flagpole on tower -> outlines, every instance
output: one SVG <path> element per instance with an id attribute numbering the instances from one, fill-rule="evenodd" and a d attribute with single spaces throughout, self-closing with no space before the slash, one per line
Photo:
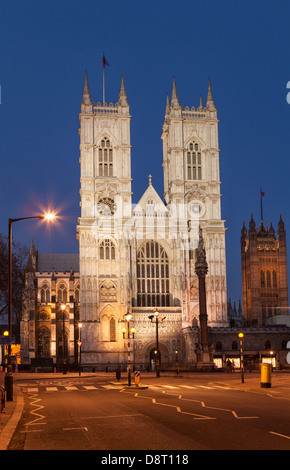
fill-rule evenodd
<path id="1" fill-rule="evenodd" d="M 105 101 L 105 72 L 104 57 L 104 52 L 103 55 L 103 105 Z"/>
<path id="2" fill-rule="evenodd" d="M 103 105 L 105 102 L 105 67 L 106 65 L 109 66 L 109 64 L 106 59 L 104 55 L 104 51 L 103 53 Z"/>
<path id="3" fill-rule="evenodd" d="M 263 223 L 263 213 L 262 198 L 263 198 L 265 194 L 262 190 L 262 188 L 260 188 L 261 202 L 261 223 Z"/>

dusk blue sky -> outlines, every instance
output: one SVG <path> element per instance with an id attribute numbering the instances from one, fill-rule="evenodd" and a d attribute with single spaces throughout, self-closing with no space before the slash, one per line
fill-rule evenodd
<path id="1" fill-rule="evenodd" d="M 161 138 L 167 92 L 171 98 L 173 77 L 175 76 L 180 104 L 184 107 L 198 106 L 200 94 L 206 102 L 208 76 L 211 80 L 214 101 L 218 110 L 222 207 L 222 216 L 227 227 L 226 242 L 228 296 L 237 302 L 241 297 L 240 233 L 244 218 L 248 227 L 251 211 L 257 224 L 260 220 L 260 186 L 266 194 L 263 200 L 265 226 L 272 220 L 275 230 L 281 213 L 290 234 L 289 187 L 290 165 L 290 106 L 287 102 L 287 84 L 290 79 L 290 5 L 288 1 L 232 0 L 179 0 L 105 0 L 0 0 L 0 84 L 1 88 L 0 125 L 1 184 L 0 231 L 7 235 L 8 219 L 33 215 L 50 206 L 59 209 L 61 217 L 57 225 L 49 228 L 39 221 L 26 221 L 13 224 L 13 233 L 15 240 L 30 244 L 32 236 L 40 252 L 77 252 L 76 225 L 79 214 L 79 114 L 86 69 L 93 101 L 102 101 L 102 56 L 103 50 L 110 65 L 106 70 L 106 101 L 117 102 L 123 72 L 132 119 L 131 123 L 133 202 L 137 202 L 147 187 L 149 173 L 153 175 L 152 182 L 159 195 L 163 195 L 162 143 Z"/>

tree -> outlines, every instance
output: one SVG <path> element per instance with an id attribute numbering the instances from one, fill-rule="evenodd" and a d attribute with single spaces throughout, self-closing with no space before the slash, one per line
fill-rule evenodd
<path id="1" fill-rule="evenodd" d="M 12 244 L 12 310 L 13 324 L 19 325 L 21 315 L 24 280 L 24 270 L 26 265 L 29 252 L 27 245 L 13 241 Z M 0 233 L 0 320 L 8 314 L 8 237 Z"/>

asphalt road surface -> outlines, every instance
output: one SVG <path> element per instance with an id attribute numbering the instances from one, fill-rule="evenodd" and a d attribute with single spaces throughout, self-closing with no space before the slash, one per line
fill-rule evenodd
<path id="1" fill-rule="evenodd" d="M 172 377 L 146 378 L 140 383 L 148 388 L 126 387 L 119 384 L 114 377 L 38 378 L 18 379 L 16 383 L 21 387 L 25 402 L 24 410 L 10 444 L 9 450 L 97 450 L 101 451 L 128 450 L 163 450 L 290 450 L 290 396 L 276 396 L 264 390 L 242 390 L 213 375 L 208 377 L 201 374 L 195 377 Z"/>

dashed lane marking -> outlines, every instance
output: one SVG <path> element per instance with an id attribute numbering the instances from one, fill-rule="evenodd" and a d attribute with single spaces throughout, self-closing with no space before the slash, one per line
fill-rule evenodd
<path id="1" fill-rule="evenodd" d="M 232 414 L 236 419 L 257 419 L 260 417 L 256 416 L 239 416 L 236 412 L 236 411 L 228 409 L 216 407 L 206 405 L 204 401 L 197 400 L 188 398 L 183 398 L 183 396 L 182 395 L 178 395 L 178 399 L 191 402 L 200 403 L 201 406 L 207 409 L 212 409 L 212 410 L 228 412 Z M 163 391 L 164 394 L 169 394 L 165 391 Z M 174 394 L 170 394 L 168 395 L 174 396 Z"/>
<path id="2" fill-rule="evenodd" d="M 281 434 L 271 431 L 268 432 L 271 434 L 272 434 L 276 435 L 280 437 L 282 437 L 290 440 L 290 436 L 285 435 Z"/>

